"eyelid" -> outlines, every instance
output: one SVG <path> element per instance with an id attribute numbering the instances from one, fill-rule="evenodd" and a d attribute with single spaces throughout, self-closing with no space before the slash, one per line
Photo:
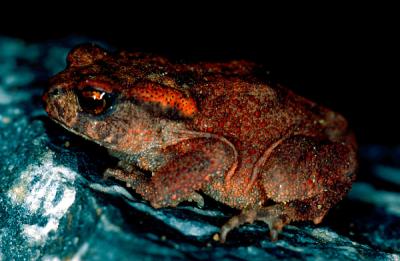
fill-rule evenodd
<path id="1" fill-rule="evenodd" d="M 108 93 L 113 93 L 113 92 L 117 87 L 107 82 L 103 81 L 90 79 L 86 79 L 78 84 L 78 89 L 82 90 L 83 89 L 88 86 L 89 86 L 96 90 L 101 91 Z"/>

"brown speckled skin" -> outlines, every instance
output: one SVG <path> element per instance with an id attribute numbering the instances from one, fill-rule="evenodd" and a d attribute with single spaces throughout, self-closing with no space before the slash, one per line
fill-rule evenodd
<path id="1" fill-rule="evenodd" d="M 252 63 L 241 61 L 221 63 L 174 64 L 162 57 L 126 52 L 111 54 L 96 46 L 84 45 L 73 49 L 68 56 L 68 65 L 66 69 L 52 78 L 50 86 L 43 97 L 49 116 L 69 130 L 105 147 L 121 161 L 118 168 L 108 170 L 106 174 L 124 181 L 151 203 L 155 207 L 175 206 L 181 201 L 194 200 L 201 204 L 203 198 L 195 191 L 201 191 L 217 201 L 242 210 L 242 214 L 229 220 L 222 228 L 220 240 L 224 241 L 228 232 L 240 224 L 260 219 L 269 225 L 272 238 L 276 239 L 277 233 L 284 225 L 294 221 L 310 220 L 319 223 L 331 207 L 342 199 L 351 186 L 356 168 L 356 142 L 343 117 L 280 86 L 272 86 L 256 76 L 259 68 Z M 76 95 L 87 85 L 114 95 L 111 107 L 99 115 L 93 115 L 83 110 Z"/>

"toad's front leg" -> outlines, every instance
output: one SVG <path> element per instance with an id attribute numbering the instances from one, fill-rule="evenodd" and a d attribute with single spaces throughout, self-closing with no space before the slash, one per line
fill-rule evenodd
<path id="1" fill-rule="evenodd" d="M 165 155 L 166 162 L 154 171 L 150 178 L 142 173 L 125 173 L 121 170 L 116 170 L 108 171 L 109 175 L 125 182 L 133 187 L 142 197 L 150 202 L 152 206 L 157 208 L 161 207 L 174 206 L 183 201 L 196 201 L 200 207 L 203 203 L 202 198 L 197 192 L 214 177 L 218 175 L 224 175 L 231 169 L 235 159 L 235 153 L 230 146 L 218 139 L 201 137 L 184 141 L 176 145 L 170 146 L 163 151 Z"/>
<path id="2" fill-rule="evenodd" d="M 149 201 L 153 207 L 158 207 L 175 206 L 183 201 L 187 201 L 196 200 L 196 191 L 201 190 L 204 185 L 211 181 L 212 178 L 218 175 L 224 175 L 231 167 L 235 160 L 233 151 L 224 143 L 219 140 L 210 138 L 194 138 L 168 148 L 168 153 L 175 155 L 161 167 L 155 171 L 149 183 L 137 187 L 136 191 Z"/>

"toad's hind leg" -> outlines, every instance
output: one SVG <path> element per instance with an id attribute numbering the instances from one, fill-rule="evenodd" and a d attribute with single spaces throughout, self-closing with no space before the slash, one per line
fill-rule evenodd
<path id="1" fill-rule="evenodd" d="M 262 221 L 266 223 L 269 227 L 271 240 L 273 241 L 277 240 L 278 233 L 281 231 L 283 227 L 291 221 L 289 213 L 285 213 L 285 208 L 281 203 L 276 205 L 260 209 L 254 209 L 241 211 L 243 212 L 237 216 L 232 217 L 229 221 L 222 226 L 220 232 L 220 242 L 223 243 L 225 242 L 228 233 L 235 228 L 247 223 L 251 224 L 255 221 Z"/>
<path id="2" fill-rule="evenodd" d="M 263 158 L 257 169 L 256 177 L 259 184 L 261 184 L 266 194 L 266 198 L 275 201 L 275 205 L 268 206 L 246 211 L 228 221 L 221 229 L 221 241 L 225 240 L 228 232 L 244 223 L 250 223 L 257 220 L 268 224 L 272 240 L 277 239 L 278 232 L 287 224 L 294 221 L 313 221 L 317 223 L 321 222 L 327 211 L 343 197 L 350 187 L 353 179 L 356 166 L 353 147 L 340 142 L 322 141 L 315 138 L 298 135 L 278 142 L 271 152 L 264 153 L 267 157 Z"/>
<path id="3" fill-rule="evenodd" d="M 295 201 L 287 204 L 281 203 L 257 209 L 251 209 L 242 211 L 242 213 L 237 216 L 232 217 L 229 221 L 222 226 L 220 232 L 220 242 L 225 242 L 228 233 L 235 228 L 247 223 L 252 223 L 255 221 L 262 221 L 268 225 L 270 237 L 272 241 L 276 241 L 280 232 L 284 226 L 294 221 L 299 221 L 312 220 L 316 224 L 320 223 L 327 212 L 329 208 L 316 204 L 320 199 L 320 197 L 316 197 L 305 201 Z"/>

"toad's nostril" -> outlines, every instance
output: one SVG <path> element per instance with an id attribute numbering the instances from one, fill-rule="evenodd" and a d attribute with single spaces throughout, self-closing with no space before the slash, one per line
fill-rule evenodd
<path id="1" fill-rule="evenodd" d="M 51 88 L 51 87 L 46 90 L 45 91 L 42 97 L 42 100 L 45 106 L 48 102 L 49 100 L 53 98 L 61 95 L 65 93 L 65 92 L 66 91 L 61 88 Z"/>
<path id="2" fill-rule="evenodd" d="M 50 97 L 59 96 L 65 93 L 65 90 L 61 88 L 54 88 L 50 90 L 47 93 L 48 96 Z"/>

